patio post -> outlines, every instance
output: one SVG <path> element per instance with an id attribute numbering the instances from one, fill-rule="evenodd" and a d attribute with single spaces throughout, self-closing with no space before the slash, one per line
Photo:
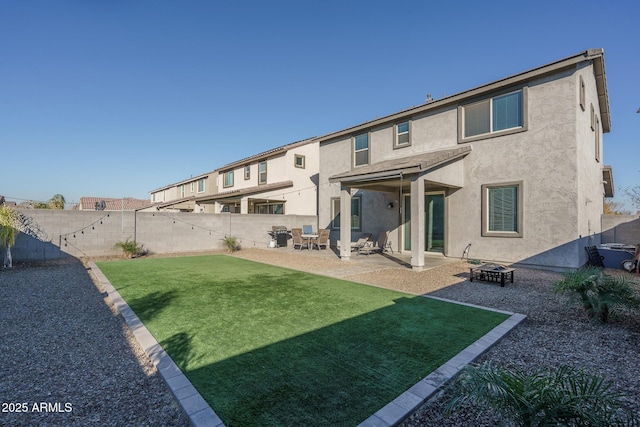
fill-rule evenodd
<path id="1" fill-rule="evenodd" d="M 424 260 L 425 240 L 424 242 L 425 230 L 425 186 L 424 179 L 421 175 L 417 175 L 411 178 L 410 189 L 411 211 L 411 263 L 412 269 L 420 271 L 425 265 Z"/>
<path id="2" fill-rule="evenodd" d="M 340 258 L 346 261 L 350 260 L 351 252 L 351 224 L 352 220 L 351 205 L 351 188 L 341 184 L 340 197 L 340 240 L 341 244 L 340 249 Z"/>

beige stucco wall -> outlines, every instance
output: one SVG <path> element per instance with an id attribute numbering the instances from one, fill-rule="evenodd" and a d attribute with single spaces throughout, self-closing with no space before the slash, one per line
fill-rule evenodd
<path id="1" fill-rule="evenodd" d="M 470 258 L 550 267 L 578 267 L 585 262 L 584 245 L 599 243 L 600 217 L 602 210 L 602 163 L 595 160 L 594 134 L 591 130 L 589 106 L 593 102 L 595 110 L 599 109 L 592 66 L 584 62 L 582 67 L 574 68 L 526 83 L 528 127 L 526 131 L 464 143 L 472 146 L 472 152 L 447 171 L 449 175 L 458 168 L 463 188 L 446 190 L 446 233 L 445 256 L 460 257 L 467 245 L 471 242 Z M 412 118 L 412 145 L 406 148 L 393 149 L 393 124 L 383 125 L 371 130 L 370 145 L 370 163 L 458 146 L 457 105 L 448 107 Z M 481 188 L 482 184 L 496 184 L 519 181 L 523 182 L 523 237 L 482 237 Z M 331 222 L 330 198 L 339 196 L 339 185 L 327 183 L 330 176 L 351 170 L 351 137 L 344 137 L 323 143 L 320 150 L 319 220 L 322 225 Z M 381 223 L 387 226 L 389 219 L 385 212 L 377 223 L 376 216 L 382 213 L 379 207 L 366 212 L 367 203 L 363 203 L 363 227 L 375 228 Z M 586 112 L 579 107 L 579 75 L 584 76 L 587 98 Z M 366 192 L 378 198 L 385 198 L 381 193 Z M 399 220 L 392 224 L 398 228 Z"/>

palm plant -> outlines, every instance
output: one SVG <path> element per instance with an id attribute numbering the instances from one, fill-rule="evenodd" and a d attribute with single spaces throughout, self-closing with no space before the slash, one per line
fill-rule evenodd
<path id="1" fill-rule="evenodd" d="M 226 236 L 222 239 L 224 244 L 227 248 L 228 253 L 235 252 L 233 251 L 239 250 L 240 247 L 237 238 L 232 236 Z"/>
<path id="2" fill-rule="evenodd" d="M 557 426 L 589 426 L 638 425 L 637 415 L 624 399 L 624 395 L 612 390 L 613 382 L 605 380 L 603 376 L 564 366 L 555 371 L 544 369 L 528 374 L 520 371 L 501 368 L 488 364 L 474 367 L 469 367 L 463 371 L 452 388 L 453 396 L 448 405 L 448 412 L 469 404 L 493 409 L 519 426 L 526 427 Z"/>
<path id="3" fill-rule="evenodd" d="M 124 257 L 128 258 L 132 258 L 136 256 L 141 253 L 141 248 L 135 240 L 131 240 L 128 238 L 124 241 L 119 241 L 114 244 L 114 247 L 122 249 Z"/>
<path id="4" fill-rule="evenodd" d="M 605 274 L 601 269 L 593 267 L 587 267 L 575 271 L 565 272 L 563 280 L 555 284 L 555 292 L 570 294 L 579 299 L 584 309 L 590 317 L 594 317 L 604 322 L 608 322 L 612 316 L 626 308 L 640 308 L 640 298 L 626 277 L 615 277 Z"/>
<path id="5" fill-rule="evenodd" d="M 12 268 L 11 246 L 15 244 L 16 237 L 19 232 L 16 228 L 17 220 L 18 220 L 16 212 L 12 209 L 4 205 L 0 205 L 0 248 L 6 250 L 3 265 L 6 268 Z"/>

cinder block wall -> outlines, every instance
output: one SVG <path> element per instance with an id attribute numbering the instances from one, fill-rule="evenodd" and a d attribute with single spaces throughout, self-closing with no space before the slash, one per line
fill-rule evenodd
<path id="1" fill-rule="evenodd" d="M 191 252 L 224 249 L 222 239 L 226 236 L 235 236 L 243 247 L 266 247 L 271 238 L 268 233 L 274 225 L 290 228 L 310 224 L 317 228 L 317 216 L 233 214 L 179 213 L 163 212 L 101 211 L 29 210 L 22 212 L 32 219 L 33 224 L 46 234 L 45 243 L 21 232 L 12 251 L 13 260 L 44 260 L 68 257 L 94 257 L 120 255 L 122 250 L 114 248 L 114 243 L 128 239 L 135 240 L 147 250 L 154 254 Z"/>
<path id="2" fill-rule="evenodd" d="M 633 245 L 640 244 L 640 215 L 602 215 L 602 243 L 619 243 Z"/>

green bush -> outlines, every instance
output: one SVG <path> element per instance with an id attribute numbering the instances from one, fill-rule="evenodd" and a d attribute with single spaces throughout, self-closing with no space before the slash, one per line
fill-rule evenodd
<path id="1" fill-rule="evenodd" d="M 124 257 L 129 258 L 133 258 L 139 255 L 142 251 L 140 247 L 135 240 L 131 240 L 128 238 L 124 241 L 119 241 L 114 244 L 114 248 L 118 248 L 122 249 Z"/>
<path id="2" fill-rule="evenodd" d="M 612 316 L 624 309 L 634 309 L 640 307 L 640 298 L 628 279 L 624 277 L 615 277 L 605 274 L 601 269 L 593 267 L 587 267 L 574 271 L 565 272 L 563 280 L 555 284 L 554 289 L 556 293 L 568 294 L 578 299 L 589 316 L 600 320 L 607 323 Z"/>
<path id="3" fill-rule="evenodd" d="M 450 390 L 452 395 L 447 408 L 450 412 L 462 406 L 473 405 L 492 409 L 519 426 L 592 426 L 637 425 L 638 419 L 634 411 L 625 400 L 625 395 L 612 390 L 613 382 L 605 380 L 602 376 L 565 366 L 561 367 L 555 371 L 544 369 L 529 373 L 497 367 L 490 364 L 478 365 L 464 369 Z"/>
<path id="4" fill-rule="evenodd" d="M 230 236 L 226 236 L 222 239 L 224 244 L 227 248 L 229 254 L 230 253 L 240 249 L 240 246 L 236 237 Z"/>

